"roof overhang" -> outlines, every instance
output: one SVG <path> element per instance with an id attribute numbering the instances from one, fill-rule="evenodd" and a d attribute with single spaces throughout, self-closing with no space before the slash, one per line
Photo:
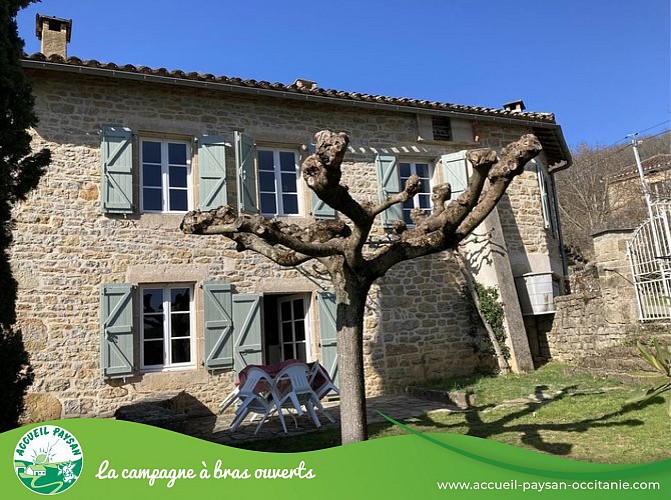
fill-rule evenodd
<path id="1" fill-rule="evenodd" d="M 143 67 L 126 70 L 113 64 L 102 65 L 96 61 L 85 64 L 78 64 L 66 61 L 61 58 L 34 58 L 22 58 L 22 66 L 27 69 L 45 70 L 84 75 L 121 79 L 167 85 L 264 96 L 286 99 L 394 112 L 434 115 L 485 122 L 489 122 L 530 128 L 540 141 L 547 157 L 550 173 L 568 168 L 572 163 L 572 158 L 561 129 L 548 114 L 535 114 L 539 119 L 530 119 L 531 113 L 508 113 L 504 111 L 485 108 L 475 108 L 408 99 L 387 98 L 382 96 L 362 96 L 358 94 L 345 92 L 301 89 L 280 84 L 214 77 L 211 75 L 187 74 L 181 71 L 153 70 Z M 460 107 L 465 109 L 451 109 Z"/>

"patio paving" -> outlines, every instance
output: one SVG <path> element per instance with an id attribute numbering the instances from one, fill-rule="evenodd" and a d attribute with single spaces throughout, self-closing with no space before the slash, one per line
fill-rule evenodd
<path id="1" fill-rule="evenodd" d="M 288 433 L 283 432 L 278 417 L 274 416 L 262 426 L 258 434 L 254 434 L 258 421 L 250 423 L 248 418 L 233 434 L 229 430 L 229 425 L 233 418 L 233 410 L 217 415 L 189 419 L 183 433 L 202 439 L 222 444 L 234 444 L 244 441 L 269 439 L 277 437 L 288 437 L 299 434 L 318 431 L 307 414 L 297 418 L 297 426 L 291 416 L 285 416 Z M 398 419 L 417 417 L 427 412 L 436 410 L 449 411 L 462 411 L 453 405 L 401 395 L 384 395 L 368 398 L 367 403 L 367 415 L 369 423 L 385 420 L 378 412 L 383 413 L 391 418 Z M 327 412 L 337 421 L 332 425 L 322 414 L 318 413 L 323 428 L 339 426 L 340 418 L 340 406 L 337 400 L 324 403 Z"/>

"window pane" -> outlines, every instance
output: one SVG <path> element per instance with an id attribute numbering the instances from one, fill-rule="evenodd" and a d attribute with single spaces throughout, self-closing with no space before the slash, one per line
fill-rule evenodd
<path id="1" fill-rule="evenodd" d="M 261 210 L 262 214 L 276 214 L 277 212 L 276 205 L 276 201 L 274 193 L 260 194 Z"/>
<path id="2" fill-rule="evenodd" d="M 162 210 L 162 193 L 161 189 L 151 188 L 143 188 L 143 210 Z"/>
<path id="3" fill-rule="evenodd" d="M 422 178 L 428 178 L 429 176 L 428 164 L 423 163 L 419 163 L 415 165 L 416 175 L 417 175 Z"/>
<path id="4" fill-rule="evenodd" d="M 143 186 L 159 187 L 162 185 L 161 170 L 161 166 L 159 165 L 143 164 L 142 169 L 142 180 Z"/>
<path id="5" fill-rule="evenodd" d="M 187 191 L 183 190 L 171 189 L 169 194 L 170 198 L 170 205 L 169 210 L 176 211 L 188 211 L 188 202 Z"/>
<path id="6" fill-rule="evenodd" d="M 161 142 L 142 141 L 142 159 L 143 163 L 161 163 Z"/>
<path id="7" fill-rule="evenodd" d="M 178 187 L 187 188 L 187 175 L 188 171 L 186 167 L 178 166 L 169 166 L 169 187 Z"/>
<path id="8" fill-rule="evenodd" d="M 418 204 L 419 208 L 426 209 L 430 208 L 431 204 L 430 203 L 430 196 L 428 195 L 421 194 L 417 196 L 418 200 Z"/>
<path id="9" fill-rule="evenodd" d="M 410 216 L 411 210 L 403 210 L 403 213 L 404 221 L 406 224 L 407 225 L 412 225 L 413 223 Z"/>
<path id="10" fill-rule="evenodd" d="M 263 171 L 259 172 L 260 192 L 270 192 L 274 193 L 276 189 L 275 186 L 275 177 L 273 172 L 267 172 Z"/>
<path id="11" fill-rule="evenodd" d="M 306 347 L 304 343 L 300 343 L 295 345 L 296 351 L 296 358 L 304 362 L 307 362 L 306 349 Z"/>
<path id="12" fill-rule="evenodd" d="M 297 195 L 285 195 L 282 197 L 283 203 L 283 208 L 284 214 L 298 214 L 298 199 Z"/>
<path id="13" fill-rule="evenodd" d="M 282 302 L 281 305 L 281 319 L 284 321 L 290 320 L 292 319 L 291 310 L 291 303 L 289 302 Z"/>
<path id="14" fill-rule="evenodd" d="M 295 336 L 295 340 L 297 341 L 301 341 L 305 340 L 305 334 L 304 321 L 300 320 L 302 321 L 296 321 L 294 324 Z"/>
<path id="15" fill-rule="evenodd" d="M 163 315 L 154 314 L 150 315 L 144 315 L 143 325 L 144 339 L 162 339 L 164 334 L 163 325 Z"/>
<path id="16" fill-rule="evenodd" d="M 296 193 L 296 183 L 297 179 L 294 173 L 287 174 L 283 173 L 281 176 L 281 188 L 283 193 Z"/>
<path id="17" fill-rule="evenodd" d="M 399 165 L 400 177 L 406 179 L 412 174 L 411 170 L 410 165 L 409 163 L 400 163 Z"/>
<path id="18" fill-rule="evenodd" d="M 186 313 L 171 314 L 171 337 L 174 338 L 185 337 L 189 337 L 190 333 L 190 315 Z"/>
<path id="19" fill-rule="evenodd" d="M 190 339 L 173 339 L 171 342 L 171 363 L 186 363 L 190 362 L 191 358 L 190 349 Z"/>
<path id="20" fill-rule="evenodd" d="M 421 190 L 422 193 L 430 193 L 430 183 L 429 179 L 425 178 L 421 178 L 420 180 Z"/>
<path id="21" fill-rule="evenodd" d="M 144 366 L 158 365 L 162 365 L 164 363 L 163 352 L 163 341 L 162 340 L 158 341 L 150 341 L 144 343 Z"/>
<path id="22" fill-rule="evenodd" d="M 187 165 L 186 144 L 182 144 L 168 143 L 168 160 L 169 164 L 178 165 Z"/>
<path id="23" fill-rule="evenodd" d="M 285 322 L 287 323 L 282 323 L 282 340 L 285 342 L 289 342 L 293 341 L 293 332 L 292 323 L 290 322 Z"/>
<path id="24" fill-rule="evenodd" d="M 146 313 L 159 312 L 163 311 L 162 303 L 163 301 L 163 293 L 162 289 L 144 289 L 143 294 L 143 312 Z"/>
<path id="25" fill-rule="evenodd" d="M 293 302 L 294 318 L 298 319 L 302 319 L 304 316 L 304 301 L 301 299 L 297 300 L 294 300 Z"/>
<path id="26" fill-rule="evenodd" d="M 190 288 L 174 288 L 170 290 L 171 296 L 171 312 L 184 311 L 189 311 L 190 307 Z"/>
<path id="27" fill-rule="evenodd" d="M 280 152 L 280 170 L 284 172 L 296 172 L 296 166 L 295 153 L 291 152 Z"/>
<path id="28" fill-rule="evenodd" d="M 294 359 L 294 348 L 293 344 L 284 344 L 284 360 L 290 359 Z"/>
<path id="29" fill-rule="evenodd" d="M 267 170 L 271 171 L 274 170 L 273 152 L 265 150 L 259 150 L 257 153 L 258 162 L 258 166 L 259 170 Z"/>

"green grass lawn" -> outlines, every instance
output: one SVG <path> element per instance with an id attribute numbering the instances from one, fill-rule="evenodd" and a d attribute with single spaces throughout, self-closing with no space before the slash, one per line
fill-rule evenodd
<path id="1" fill-rule="evenodd" d="M 530 374 L 491 377 L 483 376 L 430 382 L 427 386 L 471 393 L 476 396 L 475 407 L 463 412 L 434 411 L 417 418 L 404 419 L 402 423 L 420 432 L 445 432 L 471 435 L 576 460 L 603 463 L 641 463 L 671 458 L 671 420 L 666 411 L 666 401 L 660 396 L 640 406 L 629 405 L 627 401 L 640 394 L 647 386 L 622 383 L 613 379 L 593 377 L 557 363 L 551 363 Z M 340 445 L 340 434 L 337 428 L 328 428 L 308 434 L 265 441 L 250 441 L 239 446 L 254 450 L 282 452 L 308 451 Z M 368 425 L 371 439 L 407 433 L 403 429 L 391 423 L 376 423 Z"/>

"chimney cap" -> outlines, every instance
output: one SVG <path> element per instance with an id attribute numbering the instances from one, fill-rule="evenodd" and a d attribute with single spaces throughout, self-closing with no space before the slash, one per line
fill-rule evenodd
<path id="1" fill-rule="evenodd" d="M 60 18 L 52 16 L 46 16 L 38 13 L 36 16 L 36 35 L 39 40 L 42 40 L 42 27 L 45 21 L 48 22 L 55 22 L 66 25 L 66 41 L 70 42 L 71 37 L 72 25 L 72 19 L 68 19 Z"/>
<path id="2" fill-rule="evenodd" d="M 503 109 L 507 111 L 514 112 L 523 112 L 526 108 L 526 107 L 523 100 L 519 99 L 520 100 L 517 100 L 506 103 L 503 104 Z"/>

